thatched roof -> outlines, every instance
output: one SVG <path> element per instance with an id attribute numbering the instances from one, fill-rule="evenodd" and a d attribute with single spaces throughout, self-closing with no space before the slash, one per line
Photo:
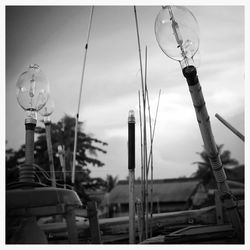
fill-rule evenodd
<path id="1" fill-rule="evenodd" d="M 154 180 L 153 187 L 153 203 L 158 201 L 163 202 L 186 202 L 193 194 L 196 190 L 201 180 L 190 178 L 180 178 L 178 179 L 172 179 Z M 111 203 L 129 203 L 129 194 L 128 181 L 119 181 L 115 188 L 110 192 L 109 201 Z M 135 181 L 135 198 L 141 198 L 141 188 L 140 181 Z M 149 185 L 149 198 L 150 196 L 150 183 Z"/>

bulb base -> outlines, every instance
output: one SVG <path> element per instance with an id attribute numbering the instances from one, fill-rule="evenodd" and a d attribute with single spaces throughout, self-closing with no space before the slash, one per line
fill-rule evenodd
<path id="1" fill-rule="evenodd" d="M 196 66 L 191 65 L 186 67 L 182 70 L 184 76 L 186 79 L 189 86 L 191 86 L 195 85 L 199 83 L 199 80 L 197 75 L 197 71 L 195 67 Z"/>
<path id="2" fill-rule="evenodd" d="M 46 125 L 50 125 L 51 123 L 51 121 L 50 116 L 44 116 L 44 124 Z"/>
<path id="3" fill-rule="evenodd" d="M 26 119 L 25 117 L 25 125 L 30 124 L 36 125 L 37 121 L 37 120 L 31 117 L 27 117 Z"/>
<path id="4" fill-rule="evenodd" d="M 190 66 L 194 66 L 195 68 L 195 64 L 193 58 L 186 58 L 188 57 L 184 58 L 184 59 L 179 61 L 180 65 L 182 69 L 182 70 L 187 67 Z"/>
<path id="5" fill-rule="evenodd" d="M 130 110 L 129 113 L 128 119 L 128 123 L 135 123 L 135 115 L 133 110 Z"/>

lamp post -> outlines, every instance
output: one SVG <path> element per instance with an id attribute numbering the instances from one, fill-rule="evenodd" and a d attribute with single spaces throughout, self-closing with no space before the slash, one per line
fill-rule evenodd
<path id="1" fill-rule="evenodd" d="M 135 170 L 135 120 L 134 111 L 130 109 L 128 119 L 128 160 L 129 180 L 129 243 L 134 245 L 135 241 L 135 197 L 134 190 Z"/>
<path id="2" fill-rule="evenodd" d="M 46 104 L 38 113 L 44 117 L 44 121 L 46 134 L 46 138 L 47 146 L 49 161 L 50 171 L 51 183 L 53 187 L 56 187 L 56 181 L 54 165 L 53 152 L 52 148 L 51 133 L 51 120 L 50 115 L 53 113 L 55 105 L 53 100 L 50 98 L 49 98 Z"/>
<path id="3" fill-rule="evenodd" d="M 158 44 L 164 53 L 173 60 L 179 61 L 182 69 L 182 72 L 187 81 L 193 104 L 195 109 L 196 115 L 204 145 L 210 162 L 220 195 L 220 197 L 228 211 L 231 219 L 232 224 L 239 238 L 242 239 L 244 234 L 243 226 L 239 214 L 236 201 L 234 199 L 226 180 L 226 176 L 214 138 L 211 127 L 210 121 L 202 91 L 199 81 L 196 68 L 193 59 L 199 48 L 199 28 L 195 17 L 187 8 L 178 6 L 163 6 L 156 19 L 155 24 L 155 33 Z"/>
<path id="4" fill-rule="evenodd" d="M 78 236 L 74 211 L 75 208 L 82 206 L 80 199 L 74 191 L 70 190 L 61 189 L 54 187 L 47 187 L 40 183 L 35 183 L 34 158 L 34 132 L 37 120 L 37 112 L 42 109 L 48 100 L 49 92 L 49 86 L 46 78 L 37 64 L 28 66 L 30 67 L 19 76 L 16 87 L 17 93 L 17 100 L 21 107 L 27 112 L 27 116 L 25 120 L 26 133 L 25 164 L 21 165 L 20 172 L 19 182 L 9 186 L 6 195 L 6 230 L 9 236 L 7 242 L 14 244 L 35 244 L 48 243 L 46 236 L 37 223 L 37 218 L 51 216 L 59 214 L 64 216 L 66 221 L 69 241 L 71 243 L 78 243 Z M 16 228 L 17 223 L 22 226 Z"/>
<path id="5" fill-rule="evenodd" d="M 16 88 L 17 100 L 20 106 L 26 111 L 27 115 L 25 119 L 26 138 L 25 141 L 25 164 L 22 165 L 20 169 L 20 175 L 19 180 L 23 183 L 34 183 L 34 131 L 36 126 L 37 120 L 37 113 L 46 103 L 48 99 L 49 93 L 49 83 L 44 74 L 40 68 L 37 64 L 33 64 L 28 67 L 28 69 L 20 75 L 17 81 Z"/>

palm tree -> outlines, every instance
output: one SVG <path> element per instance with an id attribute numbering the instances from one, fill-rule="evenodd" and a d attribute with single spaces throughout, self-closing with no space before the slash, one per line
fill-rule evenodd
<path id="1" fill-rule="evenodd" d="M 118 181 L 118 176 L 113 177 L 112 175 L 107 175 L 106 178 L 106 188 L 107 192 L 110 192 L 116 185 Z"/>
<path id="2" fill-rule="evenodd" d="M 198 168 L 196 172 L 192 174 L 192 177 L 201 178 L 205 186 L 206 185 L 210 184 L 215 185 L 215 182 L 213 176 L 213 172 L 210 163 L 209 158 L 204 148 L 202 152 L 197 152 L 197 155 L 198 153 L 202 160 L 202 161 L 195 162 L 192 164 L 197 164 L 198 166 Z M 231 152 L 228 150 L 222 151 L 223 144 L 217 146 L 218 151 L 220 155 L 223 166 L 226 172 L 228 170 L 226 169 L 231 169 L 232 166 L 235 166 L 239 164 L 237 160 L 232 158 L 231 157 Z"/>

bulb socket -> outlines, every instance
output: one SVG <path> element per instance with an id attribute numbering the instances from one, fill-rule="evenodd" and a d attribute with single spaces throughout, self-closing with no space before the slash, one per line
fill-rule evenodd
<path id="1" fill-rule="evenodd" d="M 128 123 L 135 123 L 135 115 L 133 110 L 130 110 L 129 113 L 128 119 Z"/>
<path id="2" fill-rule="evenodd" d="M 33 118 L 29 117 L 25 119 L 25 128 L 29 130 L 34 130 L 36 126 L 37 120 Z"/>
<path id="3" fill-rule="evenodd" d="M 182 70 L 184 76 L 186 79 L 189 86 L 192 86 L 198 84 L 199 82 L 197 74 L 197 70 L 196 70 L 195 66 L 190 65 L 186 67 Z"/>

